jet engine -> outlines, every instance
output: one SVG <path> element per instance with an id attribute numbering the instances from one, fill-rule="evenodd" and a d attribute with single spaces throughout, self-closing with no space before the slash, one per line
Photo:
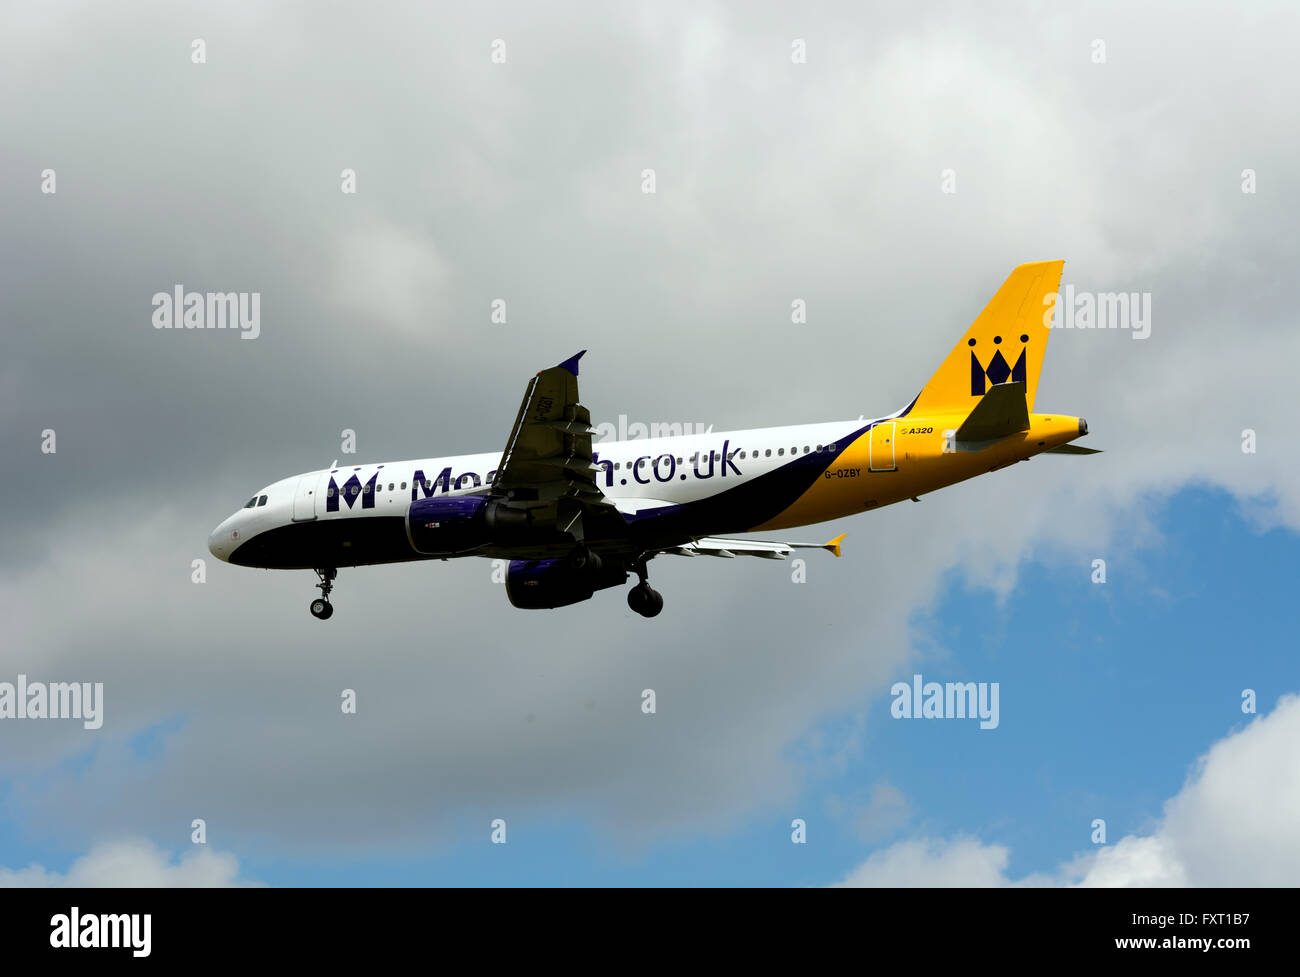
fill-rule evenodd
<path id="1" fill-rule="evenodd" d="M 512 606 L 523 609 L 547 609 L 565 606 L 590 599 L 595 591 L 621 585 L 627 580 L 627 570 L 621 562 L 607 558 L 603 560 L 590 560 L 584 567 L 575 567 L 571 559 L 521 560 L 511 561 L 506 576 L 506 591 Z"/>
<path id="2" fill-rule="evenodd" d="M 406 516 L 407 536 L 414 550 L 422 555 L 449 556 L 465 553 L 490 543 L 501 543 L 526 536 L 531 525 L 531 514 L 526 510 L 510 508 L 499 501 L 480 496 L 461 496 L 419 499 L 411 503 Z"/>

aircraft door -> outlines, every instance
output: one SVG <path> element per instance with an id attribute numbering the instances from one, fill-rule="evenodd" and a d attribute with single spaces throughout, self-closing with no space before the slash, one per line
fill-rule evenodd
<path id="1" fill-rule="evenodd" d="M 869 446 L 869 471 L 875 472 L 897 471 L 895 451 L 895 435 L 896 421 L 887 421 L 875 425 L 870 429 Z"/>
<path id="2" fill-rule="evenodd" d="M 292 516 L 294 522 L 310 521 L 316 518 L 314 493 L 319 479 L 319 475 L 314 474 L 303 476 L 299 479 L 295 492 Z"/>

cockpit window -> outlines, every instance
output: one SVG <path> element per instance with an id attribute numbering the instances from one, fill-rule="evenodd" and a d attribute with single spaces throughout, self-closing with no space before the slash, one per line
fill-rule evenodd
<path id="1" fill-rule="evenodd" d="M 254 507 L 257 503 L 257 497 L 255 496 L 247 502 L 244 508 L 249 508 Z"/>
<path id="2" fill-rule="evenodd" d="M 268 500 L 268 495 L 263 495 L 258 498 L 257 503 L 259 507 L 266 505 Z"/>

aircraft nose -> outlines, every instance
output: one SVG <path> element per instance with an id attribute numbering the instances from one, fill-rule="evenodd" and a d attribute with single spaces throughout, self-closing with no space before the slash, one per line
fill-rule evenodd
<path id="1" fill-rule="evenodd" d="M 208 548 L 211 554 L 224 562 L 228 562 L 230 556 L 233 550 L 234 540 L 230 526 L 233 516 L 219 524 L 210 534 L 208 538 Z"/>

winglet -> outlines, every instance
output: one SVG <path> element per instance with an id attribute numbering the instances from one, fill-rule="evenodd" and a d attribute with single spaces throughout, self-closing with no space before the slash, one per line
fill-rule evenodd
<path id="1" fill-rule="evenodd" d="M 824 544 L 823 547 L 833 554 L 838 559 L 841 555 L 841 542 L 847 534 L 844 533 Z"/>
<path id="2" fill-rule="evenodd" d="M 564 368 L 576 378 L 579 373 L 578 362 L 587 350 L 581 350 L 573 356 L 559 364 L 557 368 Z"/>

